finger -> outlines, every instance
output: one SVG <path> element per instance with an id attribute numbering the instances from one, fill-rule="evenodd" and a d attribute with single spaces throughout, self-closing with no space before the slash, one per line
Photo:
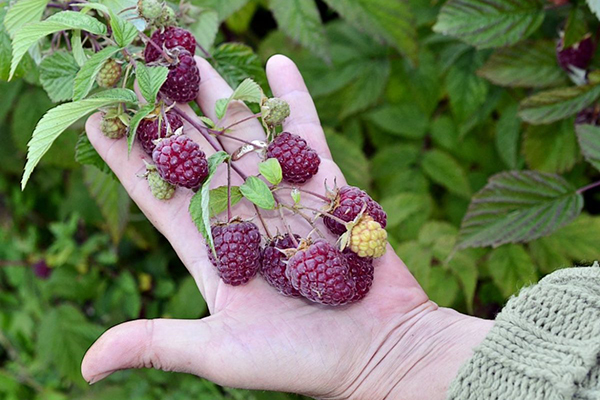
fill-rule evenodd
<path id="1" fill-rule="evenodd" d="M 85 380 L 91 384 L 100 381 L 116 371 L 134 368 L 152 368 L 168 371 L 184 372 L 200 375 L 204 372 L 198 367 L 205 362 L 215 330 L 211 328 L 209 319 L 197 320 L 185 320 L 156 319 L 152 320 L 139 320 L 123 323 L 112 328 L 103 334 L 92 346 L 87 352 L 82 362 L 81 371 Z"/>
<path id="2" fill-rule="evenodd" d="M 290 114 L 283 124 L 283 130 L 296 134 L 302 137 L 308 142 L 309 146 L 316 150 L 320 156 L 331 159 L 331 156 L 319 118 L 313 101 L 301 75 L 296 65 L 288 58 L 282 55 L 274 55 L 268 61 L 266 67 L 266 71 L 269 84 L 274 95 L 286 101 L 290 107 Z"/>
<path id="3" fill-rule="evenodd" d="M 210 300 L 218 282 L 218 276 L 207 260 L 205 247 L 200 234 L 188 214 L 189 201 L 193 193 L 189 190 L 179 188 L 172 199 L 164 202 L 153 197 L 145 178 L 139 176 L 146 170 L 144 161 L 151 162 L 150 158 L 139 146 L 135 146 L 128 156 L 127 140 L 113 140 L 104 136 L 100 129 L 101 113 L 96 113 L 89 118 L 86 123 L 86 132 L 90 141 L 98 153 L 113 171 L 129 195 L 149 220 L 171 243 L 181 259 L 197 282 L 201 291 L 205 298 Z"/>
<path id="4" fill-rule="evenodd" d="M 204 114 L 214 121 L 218 120 L 215 111 L 215 104 L 220 99 L 227 98 L 232 94 L 233 90 L 214 68 L 205 60 L 199 57 L 195 57 L 199 68 L 201 77 L 200 87 L 197 102 Z M 233 128 L 229 134 L 236 137 L 248 141 L 257 140 L 264 140 L 265 136 L 264 132 L 258 120 L 254 118 L 237 125 Z M 227 110 L 225 117 L 220 124 L 221 127 L 226 127 L 231 124 L 253 115 L 250 109 L 241 101 L 232 101 Z M 221 137 L 220 140 L 228 152 L 233 152 L 243 144 L 237 141 Z"/>

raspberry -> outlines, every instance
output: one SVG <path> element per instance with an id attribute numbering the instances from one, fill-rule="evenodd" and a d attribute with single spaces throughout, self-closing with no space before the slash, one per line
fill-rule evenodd
<path id="1" fill-rule="evenodd" d="M 108 113 L 103 115 L 101 123 L 100 128 L 103 134 L 107 137 L 111 139 L 119 139 L 126 135 L 127 131 L 127 126 L 122 120 L 119 116 L 112 113 Z"/>
<path id="2" fill-rule="evenodd" d="M 196 41 L 193 35 L 188 31 L 184 29 L 176 27 L 168 27 L 164 31 L 157 30 L 152 34 L 151 39 L 159 48 L 173 49 L 177 47 L 182 47 L 188 51 L 192 56 L 195 54 L 196 46 Z M 144 52 L 144 56 L 146 63 L 152 62 L 158 60 L 162 55 L 158 49 L 150 43 L 147 43 Z"/>
<path id="3" fill-rule="evenodd" d="M 356 287 L 356 293 L 352 301 L 353 302 L 358 301 L 365 297 L 369 291 L 372 285 L 374 277 L 374 270 L 372 258 L 364 258 L 360 257 L 348 249 L 345 249 L 343 253 L 348 263 L 350 270 L 350 277 L 354 280 Z"/>
<path id="4" fill-rule="evenodd" d="M 41 260 L 33 265 L 33 271 L 35 275 L 39 278 L 43 280 L 47 280 L 49 278 L 53 271 L 47 264 L 44 260 Z"/>
<path id="5" fill-rule="evenodd" d="M 121 77 L 121 66 L 116 60 L 112 59 L 108 59 L 103 65 L 100 70 L 96 78 L 98 85 L 103 88 L 108 88 L 112 87 L 117 84 Z"/>
<path id="6" fill-rule="evenodd" d="M 225 225 L 213 225 L 212 232 L 216 255 L 216 259 L 210 247 L 208 248 L 209 256 L 212 264 L 216 266 L 219 275 L 223 281 L 227 284 L 235 286 L 245 284 L 256 275 L 259 269 L 261 256 L 260 241 L 261 239 L 259 231 L 256 225 L 250 222 L 235 222 Z"/>
<path id="7" fill-rule="evenodd" d="M 319 239 L 305 249 L 301 249 L 289 259 L 286 273 L 293 287 L 297 289 L 301 295 L 312 301 L 327 305 L 336 306 L 347 304 L 356 296 L 356 285 L 350 274 L 350 270 L 348 262 L 341 252 L 324 240 Z"/>
<path id="8" fill-rule="evenodd" d="M 273 127 L 281 125 L 285 119 L 290 115 L 290 109 L 288 103 L 278 98 L 270 98 L 264 102 L 264 103 L 261 107 L 261 112 L 262 118 L 265 123 L 271 127 Z"/>
<path id="9" fill-rule="evenodd" d="M 387 223 L 387 215 L 380 205 L 376 202 L 365 192 L 356 187 L 347 186 L 340 188 L 333 202 L 330 213 L 336 217 L 347 222 L 353 221 L 359 214 L 366 204 L 365 214 L 369 215 L 380 224 L 382 228 L 385 228 Z M 334 234 L 341 235 L 347 230 L 344 225 L 328 217 L 324 217 L 324 222 L 328 229 Z"/>
<path id="10" fill-rule="evenodd" d="M 154 197 L 160 200 L 167 200 L 172 198 L 175 192 L 175 186 L 161 178 L 155 166 L 149 165 L 148 164 L 146 177 L 151 191 Z"/>
<path id="11" fill-rule="evenodd" d="M 155 147 L 155 140 L 166 137 L 179 129 L 183 126 L 183 121 L 178 115 L 170 111 L 165 112 L 166 120 L 163 119 L 161 114 L 153 115 L 149 118 L 142 119 L 137 128 L 137 137 L 141 145 L 145 152 L 151 155 Z M 160 126 L 160 134 L 159 131 L 159 124 Z"/>
<path id="12" fill-rule="evenodd" d="M 155 148 L 152 155 L 153 160 L 161 177 L 171 184 L 193 189 L 198 188 L 208 175 L 208 163 L 204 152 L 201 150 L 199 145 L 186 135 L 177 135 L 168 138 L 162 139 Z"/>
<path id="13" fill-rule="evenodd" d="M 572 67 L 583 70 L 588 68 L 594 54 L 596 48 L 596 44 L 590 34 L 584 38 L 584 39 L 570 47 L 566 48 L 563 48 L 563 40 L 562 38 L 558 41 L 556 51 L 558 62 L 561 68 L 567 72 L 573 72 Z"/>
<path id="14" fill-rule="evenodd" d="M 138 0 L 137 5 L 137 11 L 139 15 L 151 25 L 161 16 L 162 12 L 162 5 L 160 1 L 154 0 Z"/>
<path id="15" fill-rule="evenodd" d="M 161 88 L 161 92 L 165 94 L 171 100 L 178 102 L 186 103 L 196 98 L 199 91 L 200 76 L 198 68 L 192 55 L 186 50 L 179 48 L 178 60 L 173 65 L 169 66 L 169 72 L 166 81 Z"/>
<path id="16" fill-rule="evenodd" d="M 287 265 L 287 256 L 277 249 L 285 249 L 296 248 L 294 242 L 289 235 L 277 237 L 268 244 L 264 249 L 261 267 L 260 271 L 267 282 L 281 293 L 287 296 L 297 297 L 301 295 L 291 284 L 285 273 Z M 294 235 L 298 242 L 301 238 L 297 235 Z"/>
<path id="17" fill-rule="evenodd" d="M 386 252 L 387 237 L 387 233 L 378 222 L 374 221 L 372 217 L 368 215 L 363 215 L 360 220 L 352 229 L 350 233 L 349 248 L 360 257 L 372 257 L 377 258 L 382 256 Z"/>
<path id="18" fill-rule="evenodd" d="M 320 161 L 318 154 L 308 146 L 307 142 L 299 136 L 288 132 L 283 132 L 270 143 L 267 149 L 267 158 L 276 158 L 281 164 L 283 179 L 292 183 L 304 183 L 318 172 Z"/>

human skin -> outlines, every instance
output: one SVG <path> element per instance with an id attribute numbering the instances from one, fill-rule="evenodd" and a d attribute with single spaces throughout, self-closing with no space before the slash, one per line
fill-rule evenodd
<path id="1" fill-rule="evenodd" d="M 126 140 L 112 140 L 103 136 L 99 128 L 101 115 L 95 114 L 87 121 L 86 130 L 92 144 L 115 173 L 131 197 L 157 229 L 167 238 L 197 284 L 208 305 L 211 316 L 197 320 L 154 319 L 130 321 L 108 329 L 88 351 L 82 363 L 82 374 L 88 382 L 95 383 L 116 371 L 131 368 L 153 368 L 194 374 L 225 386 L 299 393 L 321 399 L 425 399 L 429 400 L 444 399 L 449 385 L 460 367 L 472 355 L 472 349 L 481 342 L 491 327 L 493 322 L 464 315 L 450 309 L 439 307 L 431 301 L 390 246 L 386 254 L 375 262 L 375 279 L 370 293 L 361 302 L 337 308 L 318 305 L 302 299 L 282 296 L 259 276 L 244 286 L 232 287 L 223 283 L 208 259 L 204 243 L 187 211 L 192 191 L 179 189 L 170 201 L 159 201 L 153 197 L 144 179 L 138 176 L 144 171 L 144 159 L 150 161 L 137 144 L 128 158 Z M 322 193 L 324 181 L 341 186 L 346 183 L 341 171 L 333 161 L 311 97 L 295 64 L 286 57 L 278 55 L 270 59 L 265 68 L 272 93 L 290 103 L 291 113 L 283 125 L 284 130 L 300 135 L 318 152 L 322 160 L 318 174 L 302 187 Z M 197 102 L 204 114 L 216 121 L 214 107 L 216 100 L 230 96 L 232 89 L 204 59 L 196 58 L 202 78 Z M 264 131 L 256 118 L 235 126 L 231 134 L 247 140 L 264 139 Z M 226 126 L 252 114 L 241 102 L 233 102 L 220 126 Z M 234 163 L 249 175 L 256 173 L 258 156 L 251 154 Z M 183 129 L 209 154 L 215 152 L 202 136 L 186 123 Z M 234 209 L 235 214 L 258 222 L 254 208 L 242 201 Z M 299 216 L 287 218 L 294 232 L 306 235 L 311 229 Z M 266 212 L 265 221 L 271 233 L 284 230 L 276 213 Z M 222 166 L 213 180 L 214 187 L 226 184 L 226 171 Z M 322 206 L 318 199 L 303 194 L 302 202 L 314 207 Z M 239 147 L 239 142 L 224 139 L 223 144 L 230 153 Z M 290 197 L 283 189 L 277 196 L 286 203 Z M 240 178 L 232 172 L 233 184 L 241 184 Z"/>

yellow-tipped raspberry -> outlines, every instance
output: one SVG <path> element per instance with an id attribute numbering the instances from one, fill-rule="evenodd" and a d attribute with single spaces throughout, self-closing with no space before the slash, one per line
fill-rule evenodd
<path id="1" fill-rule="evenodd" d="M 364 215 L 359 222 L 352 228 L 350 238 L 349 248 L 360 257 L 368 257 L 377 258 L 382 256 L 386 252 L 387 236 L 387 232 L 370 215 Z"/>

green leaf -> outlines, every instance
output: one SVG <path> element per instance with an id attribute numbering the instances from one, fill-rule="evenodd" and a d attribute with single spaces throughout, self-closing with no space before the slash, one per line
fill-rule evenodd
<path id="1" fill-rule="evenodd" d="M 114 39 L 119 47 L 126 47 L 131 44 L 138 34 L 138 29 L 130 22 L 116 14 L 110 11 L 110 23 L 112 30 Z"/>
<path id="2" fill-rule="evenodd" d="M 218 14 L 215 10 L 205 9 L 197 16 L 194 23 L 189 28 L 193 34 L 197 42 L 202 48 L 206 50 L 210 49 L 213 45 L 217 35 L 220 23 Z"/>
<path id="3" fill-rule="evenodd" d="M 471 313 L 473 312 L 473 302 L 474 300 L 478 277 L 478 269 L 475 260 L 463 252 L 457 252 L 448 263 L 448 267 L 454 274 L 457 278 L 463 290 L 467 306 L 467 310 Z"/>
<path id="4" fill-rule="evenodd" d="M 405 1 L 389 0 L 324 0 L 328 5 L 337 12 L 347 21 L 358 29 L 365 32 L 377 40 L 383 40 L 415 62 L 417 58 L 417 39 L 416 28 L 409 4 Z"/>
<path id="5" fill-rule="evenodd" d="M 245 78 L 252 78 L 261 85 L 266 84 L 266 78 L 262 63 L 258 57 L 251 48 L 243 44 L 237 43 L 224 43 L 217 47 L 213 53 L 213 57 L 209 60 L 215 68 L 228 83 L 232 87 L 237 87 Z"/>
<path id="6" fill-rule="evenodd" d="M 434 149 L 424 154 L 422 161 L 422 166 L 425 173 L 435 182 L 443 186 L 451 192 L 462 197 L 469 198 L 471 195 L 471 189 L 465 172 L 463 168 L 456 160 L 446 153 L 440 150 Z"/>
<path id="7" fill-rule="evenodd" d="M 246 180 L 242 186 L 240 186 L 240 190 L 243 196 L 250 201 L 259 207 L 265 209 L 275 209 L 275 201 L 271 191 L 265 182 L 258 178 L 250 175 Z"/>
<path id="8" fill-rule="evenodd" d="M 196 319 L 202 317 L 207 311 L 207 306 L 205 301 L 201 294 L 195 281 L 192 277 L 189 276 L 184 278 L 173 297 L 171 298 L 166 306 L 165 314 L 170 318 L 189 319 Z"/>
<path id="9" fill-rule="evenodd" d="M 366 189 L 370 186 L 371 178 L 369 168 L 369 162 L 362 149 L 358 144 L 351 140 L 346 136 L 334 132 L 330 130 L 326 130 L 326 136 L 328 145 L 334 160 L 344 175 L 349 185 L 357 186 Z"/>
<path id="10" fill-rule="evenodd" d="M 40 65 L 40 82 L 50 98 L 54 102 L 59 102 L 71 99 L 73 94 L 73 82 L 79 70 L 79 67 L 70 53 L 63 51 L 58 51 L 44 58 Z"/>
<path id="11" fill-rule="evenodd" d="M 6 32 L 0 30 L 0 80 L 8 80 L 10 70 L 10 66 L 12 54 L 12 46 L 10 38 Z"/>
<path id="12" fill-rule="evenodd" d="M 392 105 L 388 104 L 371 111 L 367 115 L 367 119 L 378 127 L 388 132 L 398 136 L 417 139 L 424 137 L 429 125 L 429 121 L 428 116 L 424 114 L 418 106 L 414 104 L 404 103 Z"/>
<path id="13" fill-rule="evenodd" d="M 381 205 L 388 215 L 387 226 L 391 228 L 402 224 L 406 220 L 413 215 L 421 212 L 428 206 L 429 200 L 427 195 L 416 193 L 401 193 L 393 196 L 384 198 L 381 202 Z"/>
<path id="14" fill-rule="evenodd" d="M 473 51 L 461 57 L 449 70 L 445 82 L 452 112 L 459 124 L 473 119 L 479 113 L 481 113 L 481 109 L 487 98 L 488 92 L 488 83 L 483 79 L 477 76 L 475 72 L 482 63 L 481 54 Z"/>
<path id="15" fill-rule="evenodd" d="M 210 203 L 211 217 L 214 217 L 228 209 L 227 208 L 227 186 L 221 186 L 210 190 Z M 243 197 L 239 189 L 239 186 L 231 186 L 230 190 L 231 202 L 232 207 L 240 201 Z"/>
<path id="16" fill-rule="evenodd" d="M 195 0 L 194 5 L 213 9 L 218 12 L 219 17 L 219 21 L 223 21 L 229 17 L 234 13 L 242 8 L 250 0 L 230 0 L 226 1 L 220 0 Z"/>
<path id="17" fill-rule="evenodd" d="M 167 67 L 158 66 L 152 67 L 148 67 L 141 62 L 136 65 L 136 75 L 140 91 L 149 104 L 155 104 L 158 92 L 166 80 L 169 71 Z"/>
<path id="18" fill-rule="evenodd" d="M 576 133 L 580 148 L 584 158 L 598 170 L 600 170 L 600 127 L 588 124 L 581 124 L 576 126 Z"/>
<path id="19" fill-rule="evenodd" d="M 11 65 L 10 77 L 13 76 L 19 63 L 29 48 L 39 40 L 45 36 L 59 31 L 73 29 L 81 29 L 97 35 L 102 35 L 106 34 L 106 26 L 96 19 L 84 14 L 72 11 L 63 11 L 55 14 L 43 21 L 28 24 L 16 32 L 13 41 L 13 55 Z"/>
<path id="20" fill-rule="evenodd" d="M 41 18 L 49 0 L 21 0 L 13 3 L 10 7 L 4 19 L 4 29 L 8 32 L 11 37 L 14 37 L 15 33 L 24 26 L 30 23 L 39 21 Z"/>
<path id="21" fill-rule="evenodd" d="M 586 19 L 586 15 L 581 7 L 574 5 L 571 10 L 564 29 L 563 44 L 563 48 L 567 48 L 571 47 L 582 40 L 589 32 Z"/>
<path id="22" fill-rule="evenodd" d="M 105 62 L 121 49 L 111 46 L 109 46 L 91 56 L 82 67 L 76 76 L 73 85 L 73 98 L 75 101 L 80 100 L 87 96 L 94 84 L 96 77 L 100 71 Z"/>
<path id="23" fill-rule="evenodd" d="M 62 104 L 48 111 L 38 123 L 33 133 L 32 138 L 28 144 L 28 151 L 27 160 L 21 184 L 24 189 L 34 169 L 44 154 L 48 151 L 52 144 L 61 133 L 76 121 L 100 107 L 106 106 L 114 103 L 123 102 L 135 103 L 137 100 L 135 93 L 129 90 L 121 89 L 115 89 L 101 92 L 95 97 L 75 102 Z"/>
<path id="24" fill-rule="evenodd" d="M 485 48 L 505 46 L 513 44 L 532 34 L 541 24 L 544 18 L 544 0 L 491 0 L 484 2 L 477 0 L 449 0 L 442 8 L 438 16 L 437 22 L 433 28 L 434 31 L 442 34 L 455 37 L 479 48 Z"/>
<path id="25" fill-rule="evenodd" d="M 253 103 L 260 103 L 263 96 L 262 90 L 258 84 L 250 78 L 247 78 L 239 84 L 231 96 L 231 100 L 239 100 L 248 102 Z"/>
<path id="26" fill-rule="evenodd" d="M 281 166 L 279 162 L 276 158 L 270 158 L 258 164 L 258 168 L 261 175 L 269 182 L 273 185 L 278 185 L 282 180 L 282 171 Z"/>
<path id="27" fill-rule="evenodd" d="M 215 114 L 218 119 L 222 119 L 225 115 L 229 102 L 229 98 L 224 98 L 217 100 L 215 103 Z"/>
<path id="28" fill-rule="evenodd" d="M 307 48 L 317 56 L 327 61 L 330 57 L 329 52 L 329 44 L 322 23 L 319 11 L 314 0 L 270 0 L 269 7 L 272 11 L 279 28 L 288 35 L 291 39 Z"/>
<path id="29" fill-rule="evenodd" d="M 84 176 L 86 184 L 92 197 L 96 201 L 105 222 L 114 244 L 119 243 L 129 219 L 129 213 L 131 201 L 127 193 L 118 180 L 114 179 L 113 174 L 107 174 L 96 168 L 88 167 L 84 167 Z"/>
<path id="30" fill-rule="evenodd" d="M 514 87 L 543 88 L 557 86 L 566 83 L 565 74 L 558 64 L 556 58 L 554 41 L 542 40 L 543 41 L 526 42 L 507 48 L 496 50 L 481 68 L 477 71 L 479 75 L 489 80 L 496 85 Z"/>
<path id="31" fill-rule="evenodd" d="M 456 278 L 451 272 L 440 267 L 436 267 L 431 269 L 430 278 L 430 284 L 424 289 L 432 301 L 442 307 L 451 307 L 457 298 L 460 291 L 460 288 Z"/>
<path id="32" fill-rule="evenodd" d="M 593 72 L 589 74 L 590 84 L 574 87 L 567 87 L 541 92 L 527 98 L 521 102 L 519 116 L 525 121 L 534 124 L 545 124 L 560 120 L 573 115 L 590 105 L 600 96 L 600 72 Z"/>
<path id="33" fill-rule="evenodd" d="M 83 45 L 81 39 L 81 30 L 73 30 L 71 36 L 71 43 L 73 51 L 72 51 L 74 59 L 79 67 L 83 67 L 86 62 L 87 62 L 88 58 L 83 49 Z"/>
<path id="34" fill-rule="evenodd" d="M 430 284 L 432 254 L 430 248 L 421 245 L 415 241 L 409 241 L 403 243 L 395 249 L 397 254 L 403 261 L 409 270 L 422 287 L 427 288 Z"/>
<path id="35" fill-rule="evenodd" d="M 518 104 L 513 104 L 500 111 L 500 117 L 497 122 L 496 127 L 495 141 L 496 149 L 502 160 L 509 169 L 517 169 L 518 163 L 518 146 L 521 127 L 521 122 L 517 116 L 518 108 Z"/>
<path id="36" fill-rule="evenodd" d="M 463 221 L 457 246 L 459 249 L 468 247 L 499 246 L 503 244 L 530 241 L 549 234 L 570 222 L 581 213 L 583 205 L 583 196 L 576 192 L 575 188 L 558 175 L 532 171 L 511 171 L 494 175 L 482 190 L 473 197 Z"/>
<path id="37" fill-rule="evenodd" d="M 142 106 L 134 115 L 129 122 L 128 141 L 128 154 L 131 153 L 136 136 L 137 129 L 141 121 L 151 113 L 155 108 L 154 102 L 152 102 Z M 138 66 L 142 64 L 140 63 Z"/>
<path id="38" fill-rule="evenodd" d="M 71 381 L 82 381 L 79 362 L 73 360 L 82 360 L 84 354 L 93 342 L 98 338 L 102 331 L 99 327 L 89 322 L 81 312 L 73 306 L 63 304 L 55 307 L 42 314 L 37 333 L 36 354 L 42 365 L 48 368 L 55 368 L 59 375 L 67 378 Z"/>
<path id="39" fill-rule="evenodd" d="M 574 130 L 574 122 L 572 117 L 553 124 L 543 125 L 529 125 L 525 132 L 523 143 L 523 153 L 529 168 L 546 172 L 562 173 L 571 170 L 580 157 L 576 136 Z"/>
<path id="40" fill-rule="evenodd" d="M 107 174 L 111 173 L 111 170 L 106 163 L 100 156 L 92 145 L 86 133 L 84 131 L 80 136 L 78 141 L 76 147 L 75 157 L 76 161 L 83 165 L 92 165 L 99 169 L 102 172 Z"/>
<path id="41" fill-rule="evenodd" d="M 501 290 L 504 296 L 507 297 L 517 293 L 521 287 L 537 282 L 537 278 L 535 268 L 532 260 L 522 245 L 508 244 L 493 250 L 488 261 L 488 269 L 495 283 Z"/>

